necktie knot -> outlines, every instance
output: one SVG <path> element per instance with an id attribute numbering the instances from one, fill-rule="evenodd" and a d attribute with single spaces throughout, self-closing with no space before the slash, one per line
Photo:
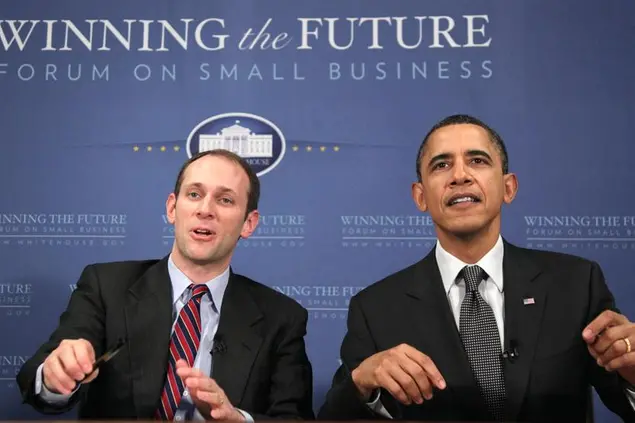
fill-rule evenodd
<path id="1" fill-rule="evenodd" d="M 192 292 L 192 299 L 199 299 L 209 292 L 209 290 L 206 284 L 193 284 L 189 287 Z"/>
<path id="2" fill-rule="evenodd" d="M 470 266 L 465 266 L 462 271 L 462 275 L 466 285 L 466 292 L 470 293 L 478 291 L 478 288 L 480 284 L 485 278 L 486 275 L 484 270 L 480 266 L 476 265 L 472 265 Z"/>

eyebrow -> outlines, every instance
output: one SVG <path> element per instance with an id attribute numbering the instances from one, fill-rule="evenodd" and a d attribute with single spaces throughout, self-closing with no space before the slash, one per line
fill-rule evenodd
<path id="1" fill-rule="evenodd" d="M 493 160 L 490 155 L 486 151 L 477 149 L 473 149 L 466 152 L 466 156 L 471 157 L 484 157 L 491 161 Z M 434 164 L 439 161 L 450 159 L 453 155 L 449 153 L 442 153 L 432 157 L 428 163 L 428 166 L 432 166 Z"/>
<path id="2" fill-rule="evenodd" d="M 214 190 L 219 192 L 222 193 L 229 193 L 236 194 L 236 192 L 232 189 L 228 187 L 224 186 L 221 186 Z M 192 188 L 205 189 L 204 185 L 203 184 L 199 182 L 194 182 L 196 183 L 191 183 L 186 186 L 187 190 L 188 189 Z"/>
<path id="3" fill-rule="evenodd" d="M 195 188 L 202 189 L 203 187 L 204 186 L 200 183 L 196 182 L 194 183 L 189 183 L 185 185 L 184 186 L 185 189 L 190 189 Z"/>
<path id="4" fill-rule="evenodd" d="M 232 189 L 228 187 L 222 186 L 221 186 L 217 188 L 217 192 L 218 191 L 221 193 L 227 193 L 236 194 L 236 192 Z"/>

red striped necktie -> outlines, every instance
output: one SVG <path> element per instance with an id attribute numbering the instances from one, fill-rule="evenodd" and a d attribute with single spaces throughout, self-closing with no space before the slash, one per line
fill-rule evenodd
<path id="1" fill-rule="evenodd" d="M 200 306 L 202 297 L 209 292 L 208 288 L 205 284 L 189 285 L 188 290 L 193 291 L 190 299 L 181 310 L 177 319 L 170 341 L 168 367 L 165 385 L 161 397 L 161 402 L 155 414 L 156 419 L 172 421 L 179 405 L 185 388 L 183 382 L 176 372 L 176 362 L 180 359 L 186 360 L 189 366 L 193 366 L 200 342 L 201 325 Z"/>

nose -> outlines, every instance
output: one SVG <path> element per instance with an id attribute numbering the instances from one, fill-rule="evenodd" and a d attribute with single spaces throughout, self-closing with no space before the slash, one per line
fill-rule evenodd
<path id="1" fill-rule="evenodd" d="M 212 218 L 216 216 L 216 204 L 214 198 L 210 196 L 207 196 L 198 202 L 198 207 L 196 211 L 197 217 L 204 219 L 208 218 Z"/>
<path id="2" fill-rule="evenodd" d="M 457 162 L 453 169 L 452 176 L 451 185 L 461 185 L 468 184 L 472 183 L 472 178 L 468 171 L 465 164 L 461 162 Z"/>

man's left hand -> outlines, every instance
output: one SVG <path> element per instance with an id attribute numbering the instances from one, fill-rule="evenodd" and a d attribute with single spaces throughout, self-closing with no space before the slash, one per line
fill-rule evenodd
<path id="1" fill-rule="evenodd" d="M 582 335 L 588 347 L 590 354 L 596 359 L 597 363 L 608 371 L 616 371 L 628 382 L 632 385 L 635 385 L 635 324 L 630 322 L 626 317 L 622 315 L 609 310 L 603 312 L 585 328 Z"/>
<path id="2" fill-rule="evenodd" d="M 176 362 L 177 373 L 182 379 L 201 415 L 207 419 L 231 421 L 246 421 L 244 415 L 234 407 L 218 384 L 211 378 L 196 368 L 191 368 L 183 359 Z"/>

